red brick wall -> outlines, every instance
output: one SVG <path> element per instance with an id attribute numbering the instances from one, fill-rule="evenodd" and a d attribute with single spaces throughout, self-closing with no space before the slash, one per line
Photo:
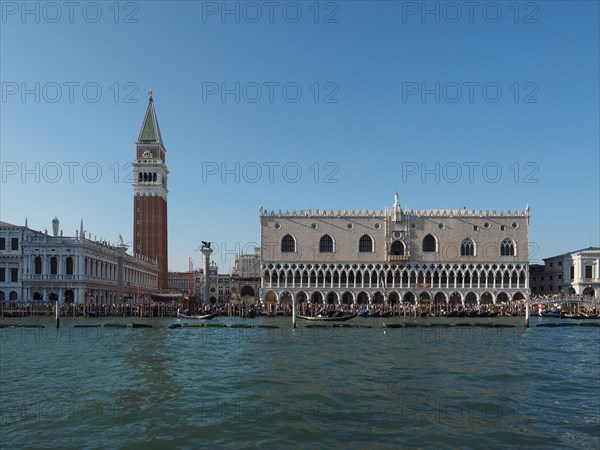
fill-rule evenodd
<path id="1" fill-rule="evenodd" d="M 158 261 L 158 289 L 160 290 L 168 288 L 168 252 L 167 229 L 167 203 L 162 197 L 140 196 L 134 198 L 134 251 L 137 253 Z"/>

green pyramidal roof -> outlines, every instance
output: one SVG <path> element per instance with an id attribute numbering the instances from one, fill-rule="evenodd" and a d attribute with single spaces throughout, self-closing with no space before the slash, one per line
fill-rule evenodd
<path id="1" fill-rule="evenodd" d="M 159 143 L 163 145 L 162 137 L 160 131 L 157 120 L 152 97 L 150 96 L 148 105 L 140 133 L 138 138 L 138 142 L 143 143 Z"/>

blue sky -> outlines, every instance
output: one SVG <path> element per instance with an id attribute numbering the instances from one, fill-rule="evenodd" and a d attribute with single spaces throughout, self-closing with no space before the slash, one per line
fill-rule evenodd
<path id="1" fill-rule="evenodd" d="M 599 2 L 482 2 L 471 11 L 461 2 L 427 2 L 425 16 L 422 2 L 279 2 L 271 12 L 265 2 L 226 2 L 231 13 L 224 14 L 223 2 L 149 2 L 79 2 L 71 12 L 65 3 L 29 2 L 2 2 L 0 76 L 2 84 L 0 142 L 2 169 L 0 219 L 44 230 L 57 215 L 66 234 L 74 234 L 82 217 L 90 233 L 113 242 L 120 233 L 132 242 L 132 188 L 128 175 L 147 101 L 147 88 L 153 88 L 156 110 L 166 148 L 169 177 L 169 269 L 187 270 L 189 255 L 200 265 L 200 239 L 218 243 L 215 259 L 223 271 L 229 271 L 235 253 L 259 241 L 258 209 L 261 202 L 267 209 L 379 209 L 392 204 L 396 189 L 402 204 L 417 208 L 523 209 L 528 202 L 532 209 L 530 232 L 534 260 L 599 243 L 600 190 L 599 133 Z"/>

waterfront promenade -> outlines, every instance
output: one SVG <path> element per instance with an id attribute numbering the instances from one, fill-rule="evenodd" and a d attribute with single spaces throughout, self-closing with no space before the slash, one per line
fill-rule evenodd
<path id="1" fill-rule="evenodd" d="M 232 301 L 219 304 L 190 307 L 188 302 L 180 301 L 108 305 L 104 304 L 86 304 L 72 303 L 60 305 L 60 317 L 99 317 L 103 316 L 148 317 L 176 317 L 177 311 L 184 311 L 195 314 L 205 314 L 217 312 L 224 316 L 234 317 L 277 316 L 292 316 L 292 305 L 288 303 L 280 304 L 270 303 Z M 479 316 L 490 317 L 521 316 L 525 314 L 525 301 L 515 301 L 495 304 L 471 304 L 461 305 L 433 302 L 351 305 L 333 305 L 302 303 L 297 304 L 299 314 L 312 316 L 321 315 L 331 315 L 335 313 L 354 314 L 367 314 L 371 316 L 433 317 L 452 317 Z M 540 315 L 554 310 L 565 314 L 579 314 L 594 315 L 600 313 L 600 298 L 579 296 L 547 296 L 530 299 L 531 315 Z M 55 316 L 56 302 L 6 302 L 0 302 L 0 316 L 8 317 Z"/>

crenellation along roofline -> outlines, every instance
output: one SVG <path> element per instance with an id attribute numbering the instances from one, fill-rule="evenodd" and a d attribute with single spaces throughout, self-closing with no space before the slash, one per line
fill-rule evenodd
<path id="1" fill-rule="evenodd" d="M 316 209 L 289 211 L 269 211 L 264 209 L 260 211 L 260 217 L 295 218 L 338 218 L 342 217 L 349 218 L 378 218 L 385 219 L 391 216 L 393 209 L 381 210 L 326 210 Z M 525 218 L 531 216 L 528 207 L 523 210 L 483 210 L 449 209 L 414 210 L 412 209 L 402 210 L 402 214 L 406 216 L 421 217 L 429 217 L 450 218 L 471 217 L 482 218 L 501 217 L 505 218 L 516 217 Z"/>

